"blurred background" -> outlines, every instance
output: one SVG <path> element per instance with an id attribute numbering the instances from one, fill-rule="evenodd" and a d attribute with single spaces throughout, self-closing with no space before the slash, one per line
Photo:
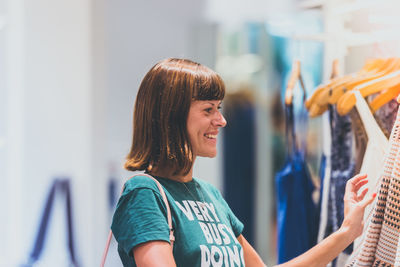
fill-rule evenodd
<path id="1" fill-rule="evenodd" d="M 284 125 L 282 98 L 294 60 L 300 60 L 303 78 L 308 96 L 322 82 L 330 77 L 333 59 L 339 59 L 340 73 L 350 73 L 360 69 L 370 57 L 399 56 L 399 22 L 392 8 L 396 1 L 306 0 L 228 0 L 130 0 L 31 0 L 0 0 L 0 262 L 0 266 L 17 266 L 29 262 L 30 255 L 41 255 L 36 266 L 69 266 L 71 250 L 80 266 L 98 266 L 106 240 L 115 203 L 122 183 L 133 174 L 123 170 L 122 166 L 131 142 L 133 105 L 141 79 L 156 62 L 167 57 L 184 57 L 204 64 L 220 73 L 228 87 L 223 109 L 229 123 L 219 141 L 219 153 L 216 159 L 198 158 L 194 176 L 209 181 L 222 191 L 234 211 L 245 224 L 245 235 L 268 265 L 276 264 L 275 202 L 274 175 L 285 160 Z M 299 134 L 304 133 L 311 173 L 317 189 L 319 181 L 317 175 L 325 127 L 322 117 L 308 121 L 307 130 L 298 129 Z M 109 266 L 121 266 L 113 240 L 108 261 Z M 69 181 L 56 189 L 50 194 L 55 181 Z M 301 103 L 302 95 L 296 94 L 295 103 Z"/>

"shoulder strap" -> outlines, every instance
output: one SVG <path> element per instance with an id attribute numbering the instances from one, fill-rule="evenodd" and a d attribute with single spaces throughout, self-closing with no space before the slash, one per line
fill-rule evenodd
<path id="1" fill-rule="evenodd" d="M 170 231 L 170 239 L 171 247 L 173 247 L 174 241 L 175 239 L 172 226 L 172 220 L 171 213 L 168 201 L 164 190 L 161 184 L 155 178 L 150 175 L 142 173 L 132 176 L 130 179 L 134 178 L 136 176 L 146 176 L 152 179 L 156 184 L 159 190 L 167 209 L 167 218 L 168 224 Z M 111 242 L 112 236 L 113 234 L 111 229 L 110 231 L 107 240 L 106 245 L 104 250 L 100 267 L 104 267 L 105 262 L 108 254 L 109 247 Z M 123 187 L 120 194 L 121 196 L 125 187 Z"/>
<path id="2" fill-rule="evenodd" d="M 155 181 L 156 184 L 160 192 L 167 209 L 167 219 L 170 232 L 170 239 L 172 247 L 175 239 L 174 236 L 172 225 L 172 220 L 170 208 L 165 192 L 161 184 L 155 178 L 150 175 L 146 174 L 140 174 L 150 178 Z"/>

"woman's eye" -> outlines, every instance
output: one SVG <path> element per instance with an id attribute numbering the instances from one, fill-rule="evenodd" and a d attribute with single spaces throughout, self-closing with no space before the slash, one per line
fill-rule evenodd
<path id="1" fill-rule="evenodd" d="M 212 108 L 208 108 L 204 110 L 208 113 L 211 113 L 212 112 Z"/>

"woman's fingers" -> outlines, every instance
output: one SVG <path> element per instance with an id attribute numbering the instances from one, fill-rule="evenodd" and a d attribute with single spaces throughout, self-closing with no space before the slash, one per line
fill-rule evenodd
<path id="1" fill-rule="evenodd" d="M 358 201 L 359 201 L 363 200 L 368 191 L 368 188 L 365 188 L 362 192 L 358 197 Z"/>
<path id="2" fill-rule="evenodd" d="M 368 197 L 363 199 L 361 202 L 361 206 L 364 208 L 373 202 L 373 201 L 377 194 L 375 193 L 374 193 Z"/>
<path id="3" fill-rule="evenodd" d="M 357 192 L 360 186 L 358 188 L 358 185 L 363 183 L 368 180 L 364 180 L 367 178 L 367 174 L 359 174 L 353 177 L 354 178 L 349 179 L 346 185 L 346 191 L 353 191 Z"/>
<path id="4" fill-rule="evenodd" d="M 356 183 L 361 180 L 367 177 L 367 174 L 365 173 L 363 174 L 361 173 L 356 175 L 352 178 L 350 179 L 353 180 L 354 183 Z"/>
<path id="5" fill-rule="evenodd" d="M 368 180 L 366 179 L 362 179 L 364 180 L 361 180 L 356 184 L 354 188 L 353 188 L 355 192 L 359 192 L 357 191 L 363 186 L 368 183 Z"/>
<path id="6" fill-rule="evenodd" d="M 367 196 L 368 188 L 363 189 L 361 193 L 357 196 L 358 191 L 365 185 L 368 183 L 367 176 L 367 174 L 360 174 L 356 175 L 347 182 L 346 187 L 345 201 L 345 205 L 350 202 L 346 202 L 347 201 L 354 201 L 359 202 L 359 206 L 360 205 L 364 208 L 371 203 L 374 199 L 376 195 L 376 193 L 373 194 L 366 198 L 365 199 L 366 194 Z"/>
<path id="7" fill-rule="evenodd" d="M 364 179 L 366 179 L 367 175 L 368 174 L 359 174 L 355 176 L 348 181 L 348 185 L 352 187 L 355 187 L 358 183 Z"/>

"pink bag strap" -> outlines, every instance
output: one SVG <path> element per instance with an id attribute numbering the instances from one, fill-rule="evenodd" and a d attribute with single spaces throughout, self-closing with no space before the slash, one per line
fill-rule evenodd
<path id="1" fill-rule="evenodd" d="M 172 220 L 170 208 L 165 192 L 161 184 L 155 178 L 150 175 L 146 174 L 139 174 L 132 176 L 130 179 L 134 178 L 136 176 L 146 176 L 154 180 L 159 190 L 167 209 L 167 219 L 170 232 L 170 241 L 171 247 L 173 247 L 174 241 L 175 239 L 172 226 Z M 108 252 L 113 234 L 111 229 L 110 231 L 107 240 L 105 248 L 103 254 L 101 262 L 100 267 L 104 267 L 108 253 Z M 121 191 L 121 196 L 125 187 L 123 187 Z"/>

